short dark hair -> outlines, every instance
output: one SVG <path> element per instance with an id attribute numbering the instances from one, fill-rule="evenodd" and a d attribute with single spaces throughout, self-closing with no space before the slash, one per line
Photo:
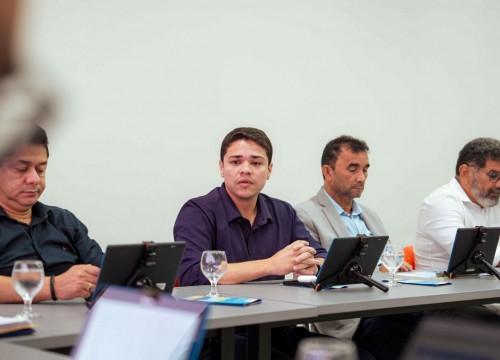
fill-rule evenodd
<path id="1" fill-rule="evenodd" d="M 6 152 L 4 152 L 0 158 L 0 162 L 4 160 L 7 157 L 13 155 L 20 146 L 25 145 L 43 145 L 47 152 L 47 156 L 49 156 L 48 141 L 48 137 L 46 132 L 43 128 L 36 124 L 34 124 L 29 126 L 27 130 L 24 132 L 22 137 L 12 146 L 8 147 Z"/>
<path id="2" fill-rule="evenodd" d="M 47 152 L 47 155 L 49 155 L 48 143 L 48 137 L 46 132 L 43 128 L 38 125 L 34 125 L 32 129 L 30 134 L 29 134 L 25 143 L 27 144 L 42 145 L 44 146 Z"/>
<path id="3" fill-rule="evenodd" d="M 270 140 L 265 133 L 261 130 L 256 128 L 248 127 L 241 127 L 233 130 L 225 136 L 222 142 L 220 152 L 220 159 L 222 162 L 229 146 L 235 141 L 243 139 L 253 141 L 262 147 L 265 151 L 268 158 L 270 164 L 272 160 L 273 150 L 272 145 Z"/>
<path id="4" fill-rule="evenodd" d="M 364 152 L 368 152 L 369 148 L 365 141 L 358 139 L 348 135 L 342 135 L 328 142 L 323 151 L 321 161 L 321 165 L 329 165 L 334 168 L 339 155 L 342 149 L 342 147 L 346 147 L 355 153 Z"/>
<path id="5" fill-rule="evenodd" d="M 485 166 L 487 160 L 500 161 L 500 141 L 494 138 L 483 137 L 472 140 L 465 145 L 459 153 L 456 166 L 456 176 L 459 176 L 459 167 L 464 164 L 481 168 Z"/>

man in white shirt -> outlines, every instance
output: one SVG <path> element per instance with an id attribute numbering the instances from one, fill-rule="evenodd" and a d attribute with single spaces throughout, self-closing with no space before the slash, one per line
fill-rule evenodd
<path id="1" fill-rule="evenodd" d="M 500 191 L 500 141 L 492 138 L 477 138 L 466 144 L 459 154 L 456 166 L 456 176 L 447 184 L 442 186 L 431 193 L 423 202 L 418 214 L 416 240 L 414 249 L 415 254 L 416 270 L 446 270 L 452 250 L 457 228 L 471 228 L 477 226 L 496 227 L 500 226 L 500 207 L 499 203 Z M 500 266 L 500 243 L 493 262 L 494 266 Z"/>

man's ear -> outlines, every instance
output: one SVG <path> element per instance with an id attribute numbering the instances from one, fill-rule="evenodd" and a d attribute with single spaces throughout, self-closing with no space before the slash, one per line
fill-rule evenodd
<path id="1" fill-rule="evenodd" d="M 331 178 L 333 174 L 333 169 L 328 165 L 323 165 L 322 168 L 322 173 L 324 178 L 327 179 Z"/>
<path id="2" fill-rule="evenodd" d="M 468 184 L 471 182 L 472 178 L 472 170 L 470 166 L 466 164 L 463 164 L 459 166 L 459 176 L 461 180 Z"/>
<path id="3" fill-rule="evenodd" d="M 272 174 L 273 167 L 273 163 L 270 163 L 268 166 L 268 170 L 269 172 L 267 178 L 268 181 L 270 178 L 271 172 Z"/>
<path id="4" fill-rule="evenodd" d="M 224 177 L 223 168 L 224 167 L 223 164 L 222 160 L 219 160 L 219 168 L 221 177 Z"/>

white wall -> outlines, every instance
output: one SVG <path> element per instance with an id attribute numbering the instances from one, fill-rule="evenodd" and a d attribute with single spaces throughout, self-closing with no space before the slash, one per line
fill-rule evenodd
<path id="1" fill-rule="evenodd" d="M 321 184 L 320 155 L 326 142 L 343 133 L 366 139 L 370 147 L 370 176 L 361 201 L 379 212 L 392 238 L 405 243 L 413 242 L 417 210 L 422 199 L 433 189 L 451 179 L 458 150 L 471 138 L 488 135 L 499 138 L 500 86 L 500 1 L 330 0 L 212 1 L 190 0 L 169 1 L 101 0 L 81 1 L 55 0 L 28 0 L 26 6 L 21 50 L 29 63 L 41 65 L 56 74 L 61 108 L 59 121 L 48 131 L 51 138 L 51 158 L 44 202 L 72 209 L 89 228 L 92 236 L 102 244 L 138 242 L 142 240 L 171 241 L 173 224 L 180 208 L 187 199 L 204 194 L 221 183 L 217 164 L 220 143 L 225 134 L 237 126 L 256 126 L 267 132 L 275 148 L 274 173 L 263 192 L 295 204 L 315 195 Z"/>

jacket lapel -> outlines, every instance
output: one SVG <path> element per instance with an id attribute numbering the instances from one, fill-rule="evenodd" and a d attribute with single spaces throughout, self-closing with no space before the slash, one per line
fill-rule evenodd
<path id="1" fill-rule="evenodd" d="M 347 237 L 351 236 L 349 232 L 337 211 L 334 207 L 322 188 L 321 188 L 317 195 L 319 205 L 321 206 L 322 210 L 329 222 L 337 236 L 338 237 Z"/>

